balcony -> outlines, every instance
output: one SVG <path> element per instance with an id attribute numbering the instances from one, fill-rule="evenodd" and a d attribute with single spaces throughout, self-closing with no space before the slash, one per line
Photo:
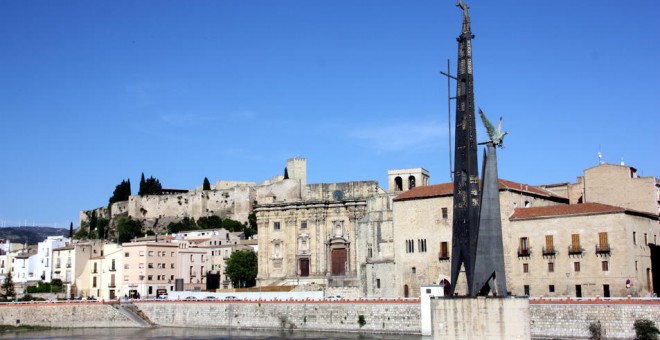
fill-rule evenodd
<path id="1" fill-rule="evenodd" d="M 71 263 L 67 263 L 66 266 L 66 268 L 71 268 Z"/>
<path id="2" fill-rule="evenodd" d="M 581 245 L 569 245 L 568 248 L 568 252 L 569 256 L 572 255 L 582 255 L 584 251 L 584 249 L 579 246 Z"/>
<path id="3" fill-rule="evenodd" d="M 116 286 L 114 282 L 108 284 L 108 288 L 116 288 Z"/>
<path id="4" fill-rule="evenodd" d="M 446 252 L 439 252 L 438 255 L 438 260 L 441 261 L 446 261 L 450 259 L 450 257 L 448 253 Z"/>
<path id="5" fill-rule="evenodd" d="M 196 277 L 196 275 L 197 277 L 196 272 L 192 271 L 194 272 L 190 272 L 190 277 L 193 278 L 191 277 Z"/>
<path id="6" fill-rule="evenodd" d="M 556 251 L 554 248 L 554 246 L 550 247 L 544 247 L 542 248 L 542 252 L 543 256 L 554 256 L 556 255 Z"/>
<path id="7" fill-rule="evenodd" d="M 529 247 L 525 247 L 527 248 L 518 248 L 518 253 L 517 251 L 518 257 L 530 257 L 531 255 L 531 248 Z"/>
<path id="8" fill-rule="evenodd" d="M 595 253 L 598 255 L 610 255 L 611 251 L 609 244 L 597 244 L 595 247 Z"/>
<path id="9" fill-rule="evenodd" d="M 111 272 L 115 272 L 116 271 L 116 267 L 112 266 L 114 267 L 112 267 L 108 270 Z"/>

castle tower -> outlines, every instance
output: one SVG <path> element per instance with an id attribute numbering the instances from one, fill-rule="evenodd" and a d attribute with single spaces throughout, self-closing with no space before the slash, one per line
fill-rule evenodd
<path id="1" fill-rule="evenodd" d="M 287 170 L 289 179 L 295 179 L 300 181 L 301 188 L 305 188 L 307 181 L 307 177 L 306 158 L 295 157 L 287 160 Z"/>
<path id="2" fill-rule="evenodd" d="M 477 149 L 472 60 L 472 50 L 471 41 L 474 37 L 471 31 L 469 14 L 467 5 L 460 0 L 457 5 L 463 10 L 462 32 L 458 38 L 458 56 L 456 100 L 456 118 L 455 133 L 453 213 L 451 272 L 451 294 L 453 296 L 461 269 L 464 265 L 469 293 L 473 297 L 478 292 L 472 292 L 474 267 L 478 235 L 480 197 L 477 158 Z"/>

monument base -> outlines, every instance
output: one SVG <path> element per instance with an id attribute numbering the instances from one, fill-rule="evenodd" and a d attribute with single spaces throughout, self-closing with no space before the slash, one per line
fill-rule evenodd
<path id="1" fill-rule="evenodd" d="M 529 301 L 527 297 L 439 297 L 431 299 L 432 333 L 434 339 L 531 339 L 530 326 Z"/>

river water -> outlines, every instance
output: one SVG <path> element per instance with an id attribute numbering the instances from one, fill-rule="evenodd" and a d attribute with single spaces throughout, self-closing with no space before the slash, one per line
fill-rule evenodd
<path id="1" fill-rule="evenodd" d="M 258 339 L 265 340 L 312 339 L 359 340 L 414 340 L 431 339 L 417 335 L 403 335 L 364 333 L 311 332 L 307 331 L 273 331 L 262 330 L 258 331 L 250 330 L 233 330 L 214 328 L 182 328 L 158 327 L 156 328 L 87 328 L 65 329 L 53 329 L 34 331 L 9 332 L 0 334 L 0 339 L 42 339 L 63 340 L 68 339 L 83 340 L 132 339 L 163 339 L 170 340 L 193 339 L 249 340 Z"/>

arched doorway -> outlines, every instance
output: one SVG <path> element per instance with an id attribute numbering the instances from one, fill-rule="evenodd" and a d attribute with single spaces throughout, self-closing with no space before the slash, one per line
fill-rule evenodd
<path id="1" fill-rule="evenodd" d="M 395 179 L 395 190 L 398 191 L 402 191 L 403 189 L 403 187 L 402 178 L 398 176 Z"/>
<path id="2" fill-rule="evenodd" d="M 409 297 L 409 288 L 407 284 L 405 285 L 404 286 L 404 297 L 407 298 Z"/>
<path id="3" fill-rule="evenodd" d="M 451 288 L 450 282 L 446 279 L 443 279 L 441 282 L 442 287 L 443 285 L 443 296 L 450 296 Z"/>

